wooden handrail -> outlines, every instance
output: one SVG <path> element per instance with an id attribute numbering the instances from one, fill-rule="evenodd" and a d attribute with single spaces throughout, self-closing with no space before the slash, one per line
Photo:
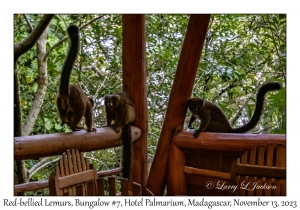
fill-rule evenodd
<path id="1" fill-rule="evenodd" d="M 205 151 L 227 152 L 232 153 L 242 153 L 252 148 L 253 147 L 258 146 L 262 144 L 275 143 L 286 144 L 286 134 L 240 134 L 226 133 L 222 133 L 202 132 L 198 138 L 196 139 L 193 137 L 192 132 L 183 131 L 174 136 L 173 141 L 176 146 L 181 149 L 189 149 Z"/>
<path id="2" fill-rule="evenodd" d="M 14 186 L 14 193 L 15 195 L 20 192 L 30 191 L 35 190 L 39 190 L 44 189 L 49 187 L 49 180 L 44 180 L 40 181 L 30 182 L 28 183 L 18 184 Z"/>
<path id="3" fill-rule="evenodd" d="M 25 183 L 16 185 L 14 187 L 14 193 L 16 194 L 20 192 L 31 191 L 35 190 L 39 190 L 44 189 L 49 187 L 49 180 L 41 180 L 43 181 L 38 181 Z M 102 177 L 106 177 L 116 175 L 122 172 L 122 167 L 118 167 L 120 168 L 117 168 L 110 170 L 101 171 L 97 172 L 97 174 L 98 178 Z"/>
<path id="4" fill-rule="evenodd" d="M 43 157 L 47 157 L 57 155 L 61 155 L 65 151 L 69 149 L 77 149 L 81 152 L 91 151 L 116 147 L 121 145 L 121 133 L 116 134 L 112 129 L 108 127 L 98 128 L 96 132 L 76 131 L 76 132 L 53 134 L 36 135 L 30 136 L 14 137 L 14 159 L 17 160 L 31 159 Z M 142 132 L 139 128 L 133 126 L 131 127 L 132 137 L 133 141 L 135 141 L 140 137 Z"/>
<path id="5" fill-rule="evenodd" d="M 201 169 L 196 168 L 192 167 L 185 166 L 184 169 L 184 173 L 193 175 L 197 175 L 207 177 L 221 179 L 230 180 L 230 173 L 226 173 L 217 171 Z"/>
<path id="6" fill-rule="evenodd" d="M 229 169 L 230 165 L 234 159 L 240 157 L 244 152 L 249 150 L 254 147 L 271 143 L 275 144 L 278 149 L 280 144 L 286 144 L 286 134 L 240 134 L 222 133 L 202 132 L 196 140 L 193 136 L 193 132 L 182 131 L 179 132 L 173 137 L 169 157 L 167 187 L 168 195 L 185 195 L 190 192 L 192 196 L 197 194 L 191 192 L 191 188 L 183 188 L 188 185 L 182 185 L 181 183 L 191 184 L 194 176 L 199 175 L 202 177 L 215 177 L 213 178 L 228 180 L 230 176 L 225 168 Z M 208 158 L 201 163 L 201 158 L 206 158 L 206 154 Z M 192 160 L 193 156 L 198 159 Z M 211 162 L 212 167 L 208 166 Z M 201 186 L 205 187 L 202 182 Z"/>

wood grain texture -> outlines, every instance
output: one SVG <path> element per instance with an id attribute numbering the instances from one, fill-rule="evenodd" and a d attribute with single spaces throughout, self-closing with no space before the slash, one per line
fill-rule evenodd
<path id="1" fill-rule="evenodd" d="M 173 138 L 173 141 L 176 146 L 182 149 L 193 149 L 193 150 L 197 149 L 201 151 L 213 151 L 216 153 L 223 152 L 238 153 L 242 154 L 244 152 L 262 144 L 266 145 L 270 143 L 281 144 L 286 144 L 286 134 L 236 134 L 220 133 L 202 132 L 196 140 L 193 136 L 193 133 L 191 132 L 182 131 Z"/>
<path id="2" fill-rule="evenodd" d="M 16 194 L 20 192 L 23 192 L 35 190 L 39 190 L 47 188 L 50 186 L 49 181 L 50 180 L 41 180 L 43 181 L 38 181 L 25 183 L 16 185 L 14 187 L 14 193 Z M 98 191 L 98 195 L 104 195 L 104 186 L 103 177 L 111 176 L 119 174 L 122 172 L 122 168 L 117 168 L 111 170 L 101 171 L 97 172 L 97 176 L 98 178 L 102 177 L 102 179 L 97 179 Z M 82 172 L 82 167 L 80 166 L 74 167 L 74 173 Z M 54 189 L 50 189 L 53 193 L 51 194 L 55 194 L 55 187 Z M 76 161 L 81 162 L 80 160 L 76 160 Z M 55 174 L 56 173 L 52 174 L 55 175 Z M 99 188 L 100 186 L 100 190 Z"/>
<path id="3" fill-rule="evenodd" d="M 26 183 L 20 184 L 14 186 L 14 193 L 15 195 L 20 192 L 30 191 L 35 190 L 40 190 L 46 188 L 50 187 L 49 186 L 49 180 L 41 180 L 43 181 L 38 181 Z"/>
<path id="4" fill-rule="evenodd" d="M 147 88 L 146 83 L 146 34 L 145 15 L 135 14 L 127 14 L 122 17 L 123 36 L 122 55 L 123 83 L 123 91 L 132 97 L 135 105 L 136 113 L 136 117 L 134 125 L 140 128 L 142 132 L 142 134 L 138 141 L 133 144 L 133 148 L 132 171 L 130 180 L 141 184 L 143 192 L 145 192 L 146 184 L 148 176 L 148 159 L 147 146 L 148 124 Z M 129 186 L 130 190 L 133 186 Z"/>
<path id="5" fill-rule="evenodd" d="M 210 18 L 210 15 L 193 14 L 190 17 L 181 52 L 170 96 L 167 110 L 160 137 L 158 143 L 157 148 L 150 171 L 147 186 L 153 193 L 155 195 L 162 195 L 164 191 L 166 182 L 167 159 L 168 157 L 170 142 L 172 137 L 176 132 L 176 130 L 182 129 L 187 109 L 187 100 L 191 95 L 198 66 Z"/>
<path id="6" fill-rule="evenodd" d="M 187 195 L 185 176 L 183 169 L 186 163 L 184 154 L 171 142 L 168 156 L 167 173 L 167 191 L 168 195 L 172 196 L 177 195 Z"/>
<path id="7" fill-rule="evenodd" d="M 209 170 L 200 169 L 186 166 L 184 168 L 184 173 L 195 175 L 198 175 L 208 177 L 220 179 L 223 179 L 230 180 L 230 173 L 226 173 L 217 171 Z"/>
<path id="8" fill-rule="evenodd" d="M 69 149 L 77 149 L 81 152 L 85 152 L 121 146 L 121 133 L 116 134 L 112 128 L 106 127 L 104 128 L 98 128 L 96 133 L 93 132 L 79 131 L 67 133 L 53 134 L 47 134 L 30 136 L 14 137 L 14 156 L 15 160 L 33 159 L 36 158 L 52 156 L 61 154 L 65 151 Z M 132 126 L 131 129 L 133 141 L 136 141 L 141 135 L 141 131 L 139 128 Z"/>

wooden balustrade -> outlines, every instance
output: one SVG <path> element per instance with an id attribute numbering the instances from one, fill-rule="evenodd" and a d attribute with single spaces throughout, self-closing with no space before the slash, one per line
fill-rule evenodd
<path id="1" fill-rule="evenodd" d="M 192 132 L 181 131 L 172 138 L 172 146 L 169 152 L 167 182 L 167 189 L 168 195 L 196 195 L 200 196 L 231 195 L 233 194 L 222 190 L 210 189 L 206 189 L 206 183 L 209 181 L 216 183 L 220 181 L 229 182 L 230 165 L 246 151 L 258 146 L 273 143 L 275 149 L 277 144 L 286 144 L 286 134 L 240 134 L 212 133 L 204 132 L 196 139 L 193 137 Z"/>

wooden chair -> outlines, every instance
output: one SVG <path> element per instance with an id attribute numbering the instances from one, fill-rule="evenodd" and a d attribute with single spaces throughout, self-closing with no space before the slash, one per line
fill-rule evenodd
<path id="1" fill-rule="evenodd" d="M 231 166 L 230 175 L 230 181 L 231 185 L 238 186 L 234 193 L 237 195 L 254 195 L 259 196 L 264 195 L 268 196 L 273 195 L 277 196 L 282 195 L 286 195 L 286 145 L 280 144 L 276 145 L 272 143 L 266 146 L 264 145 L 252 148 L 250 152 L 246 152 L 239 158 L 234 161 Z"/>
<path id="2" fill-rule="evenodd" d="M 104 177 L 98 178 L 97 172 L 94 168 L 92 164 L 90 164 L 87 158 L 84 158 L 82 153 L 77 150 L 72 149 L 65 152 L 60 159 L 58 164 L 56 166 L 55 170 L 50 176 L 49 181 L 49 185 L 50 195 L 55 196 L 67 195 L 74 196 L 95 196 L 93 195 L 101 196 L 105 196 L 105 190 Z M 110 196 L 122 195 L 123 196 L 129 195 L 140 196 L 142 195 L 141 185 L 137 183 L 133 182 L 133 190 L 132 192 L 128 190 L 128 180 L 121 178 L 121 192 L 119 193 L 116 192 L 116 181 L 115 177 L 108 177 L 108 192 Z M 145 195 L 153 196 L 152 192 L 146 188 Z"/>
<path id="3" fill-rule="evenodd" d="M 68 150 L 64 153 L 63 153 L 61 158 L 60 158 L 59 162 L 56 166 L 55 170 L 50 176 L 49 181 L 49 185 L 50 195 L 59 195 L 57 196 L 66 195 L 97 195 L 97 171 L 93 167 L 93 165 L 89 163 L 88 159 L 84 158 L 82 153 L 77 150 L 71 149 L 73 150 Z"/>

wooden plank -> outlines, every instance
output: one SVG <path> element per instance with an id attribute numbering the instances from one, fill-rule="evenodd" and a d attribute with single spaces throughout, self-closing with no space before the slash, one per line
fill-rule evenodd
<path id="1" fill-rule="evenodd" d="M 192 196 L 232 196 L 237 191 L 233 191 L 230 189 L 222 189 L 221 185 L 224 183 L 225 186 L 232 185 L 236 185 L 235 181 L 230 183 L 225 179 L 221 179 L 205 176 L 208 174 L 200 175 L 193 175 L 185 172 L 187 191 L 187 195 Z M 230 156 L 227 153 L 225 156 L 221 156 L 218 154 L 206 152 L 192 151 L 191 150 L 187 153 L 185 150 L 184 152 L 186 160 L 186 166 L 196 168 L 205 171 L 214 171 L 218 173 L 225 173 L 225 174 L 230 172 L 230 167 L 237 157 L 241 157 L 236 155 Z M 208 182 L 213 182 L 214 185 L 212 189 L 207 189 Z"/>
<path id="2" fill-rule="evenodd" d="M 263 145 L 259 146 L 258 151 L 258 158 L 257 165 L 260 166 L 264 166 L 265 158 L 264 151 L 265 153 L 265 147 L 266 146 Z M 261 185 L 262 184 L 266 182 L 266 177 L 263 177 L 259 179 L 258 180 L 257 176 L 255 181 L 260 181 Z M 257 196 L 262 196 L 262 189 L 256 189 L 255 192 Z"/>
<path id="3" fill-rule="evenodd" d="M 115 178 L 113 177 L 108 177 L 109 191 L 109 195 L 112 196 L 116 196 L 116 191 Z"/>
<path id="4" fill-rule="evenodd" d="M 195 175 L 203 176 L 208 177 L 220 179 L 230 180 L 230 173 L 226 173 L 217 171 L 209 170 L 200 169 L 186 166 L 184 168 L 184 173 Z"/>
<path id="5" fill-rule="evenodd" d="M 217 153 L 221 152 L 225 152 L 236 153 L 241 155 L 244 152 L 249 150 L 254 147 L 261 145 L 266 145 L 270 143 L 279 144 L 286 144 L 286 134 L 241 134 L 202 132 L 198 138 L 194 140 L 193 133 L 194 132 L 180 131 L 173 139 L 174 144 L 181 149 L 194 149 L 192 150 L 198 149 L 201 151 L 214 151 Z"/>
<path id="6" fill-rule="evenodd" d="M 141 185 L 135 182 L 133 182 L 133 196 L 141 196 L 142 194 L 142 190 Z"/>
<path id="7" fill-rule="evenodd" d="M 267 149 L 267 157 L 266 166 L 270 167 L 273 166 L 273 157 L 274 147 L 273 143 L 269 143 L 271 144 L 268 144 Z M 266 178 L 266 182 L 269 186 L 273 184 L 272 183 L 276 180 L 273 178 Z M 265 195 L 267 196 L 271 196 L 272 192 L 272 190 L 270 189 L 266 189 L 265 191 Z"/>
<path id="8" fill-rule="evenodd" d="M 93 170 L 88 170 L 90 171 L 86 171 L 71 175 L 58 178 L 58 182 L 56 184 L 58 187 L 60 189 L 77 184 L 90 181 L 91 180 L 98 178 L 96 177 L 95 176 L 95 171 Z"/>
<path id="9" fill-rule="evenodd" d="M 146 189 L 145 196 L 154 196 L 154 195 L 147 187 Z"/>
<path id="10" fill-rule="evenodd" d="M 256 147 L 255 147 L 251 149 L 250 152 L 249 164 L 251 165 L 255 165 L 256 163 Z M 248 177 L 249 182 L 250 186 L 253 186 L 254 181 L 254 177 L 252 176 L 250 177 Z M 253 190 L 249 190 L 248 193 L 249 196 L 253 196 L 254 195 L 254 191 Z"/>
<path id="11" fill-rule="evenodd" d="M 238 187 L 239 191 L 239 195 L 244 196 L 247 194 L 245 190 L 246 189 L 243 189 L 248 181 L 248 176 L 238 175 L 239 179 Z M 248 151 L 247 151 L 243 153 L 240 159 L 240 164 L 247 164 L 248 162 Z M 238 161 L 236 168 L 236 173 L 239 174 L 238 172 L 238 168 L 237 168 L 239 164 L 239 163 Z"/>
<path id="12" fill-rule="evenodd" d="M 117 168 L 110 170 L 101 171 L 97 172 L 97 174 L 99 178 L 102 177 L 117 175 L 121 173 L 122 172 L 122 168 L 120 167 L 118 168 Z"/>
<path id="13" fill-rule="evenodd" d="M 121 178 L 121 195 L 124 196 L 128 196 L 128 179 Z"/>
<path id="14" fill-rule="evenodd" d="M 177 195 L 185 195 L 187 194 L 185 178 L 185 175 L 183 170 L 185 165 L 185 157 L 183 153 L 171 142 L 168 157 L 167 172 L 168 170 L 167 177 L 167 189 L 168 195 L 172 196 Z"/>
<path id="15" fill-rule="evenodd" d="M 286 146 L 281 144 L 278 144 L 277 147 L 276 155 L 276 159 L 275 166 L 277 167 L 281 167 L 286 168 Z M 275 194 L 273 195 L 286 195 L 286 181 L 285 179 L 276 179 L 275 182 L 276 189 L 274 191 Z M 286 171 L 285 174 L 284 178 L 286 177 Z"/>
<path id="16" fill-rule="evenodd" d="M 166 180 L 167 161 L 170 143 L 172 137 L 176 132 L 176 130 L 182 130 L 187 108 L 187 100 L 191 95 L 198 66 L 209 22 L 210 15 L 196 14 L 190 15 L 190 17 L 179 60 L 176 73 L 172 87 L 167 110 L 161 133 L 158 143 L 156 152 L 152 163 L 147 184 L 147 188 L 151 190 L 154 195 L 162 195 L 164 191 Z"/>
<path id="17" fill-rule="evenodd" d="M 146 32 L 145 15 L 137 14 L 128 14 L 122 16 L 123 38 L 122 55 L 123 83 L 123 91 L 124 91 L 131 96 L 134 102 L 136 111 L 136 117 L 134 125 L 141 129 L 140 139 L 133 144 L 134 157 L 132 160 L 132 175 L 130 180 L 140 183 L 144 191 L 148 177 L 148 150 L 147 146 L 148 124 L 147 88 L 146 81 Z M 129 185 L 130 189 L 133 186 Z"/>
<path id="18" fill-rule="evenodd" d="M 98 128 L 96 132 L 77 131 L 75 132 L 55 134 L 48 134 L 18 137 L 14 137 L 14 159 L 17 160 L 30 159 L 60 155 L 64 152 L 69 149 L 77 149 L 82 152 L 92 151 L 97 150 L 104 149 L 121 146 L 121 133 L 116 134 L 111 127 L 105 127 L 103 128 Z M 137 140 L 141 135 L 141 131 L 139 128 L 132 126 L 131 130 L 133 142 Z"/>
<path id="19" fill-rule="evenodd" d="M 237 173 L 242 175 L 257 176 L 265 177 L 284 178 L 286 175 L 286 168 L 276 167 L 271 168 L 263 166 L 242 165 L 237 165 Z"/>
<path id="20" fill-rule="evenodd" d="M 67 151 L 67 159 L 69 171 L 69 174 L 74 174 L 73 163 L 73 159 L 71 155 L 71 150 L 67 150 L 66 153 Z M 76 195 L 76 187 L 74 186 L 72 186 L 72 194 L 75 195 Z"/>
<path id="21" fill-rule="evenodd" d="M 60 177 L 65 176 L 63 160 L 63 156 L 62 156 L 59 161 L 59 164 L 57 165 L 59 168 L 59 170 L 56 170 L 59 175 L 57 176 Z"/>
<path id="22" fill-rule="evenodd" d="M 72 161 L 73 169 L 73 173 L 78 173 L 78 165 L 76 157 L 76 152 L 74 152 L 79 150 L 75 150 L 73 149 L 71 150 L 72 156 Z"/>
<path id="23" fill-rule="evenodd" d="M 104 196 L 105 195 L 104 192 L 105 191 L 104 180 L 103 178 L 99 178 L 96 180 L 97 184 L 97 195 L 100 196 Z"/>
<path id="24" fill-rule="evenodd" d="M 76 150 L 76 160 L 77 164 L 78 172 L 82 172 L 83 170 L 82 171 L 81 160 L 81 156 L 80 158 L 81 152 L 80 154 L 78 150 Z"/>
<path id="25" fill-rule="evenodd" d="M 96 188 L 97 190 L 95 180 L 91 180 L 93 181 L 88 181 L 90 182 L 86 183 L 87 188 L 86 189 L 86 195 L 88 196 L 92 196 L 96 195 Z"/>
<path id="26" fill-rule="evenodd" d="M 77 185 L 76 188 L 76 196 L 84 196 L 85 195 L 82 183 L 81 185 Z"/>

